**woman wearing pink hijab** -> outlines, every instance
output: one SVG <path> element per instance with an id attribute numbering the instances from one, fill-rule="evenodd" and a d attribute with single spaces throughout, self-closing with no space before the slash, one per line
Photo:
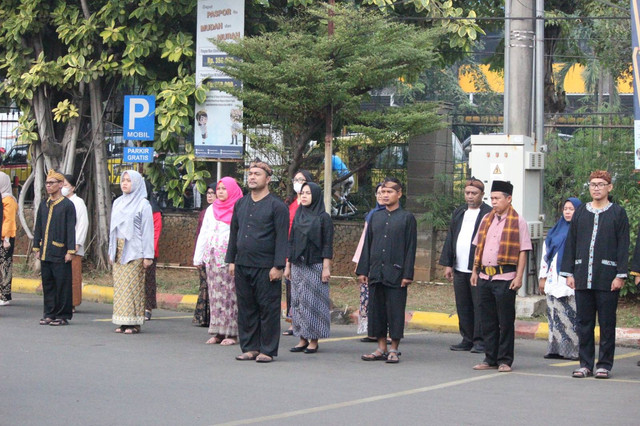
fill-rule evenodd
<path id="1" fill-rule="evenodd" d="M 205 343 L 210 344 L 233 345 L 237 343 L 238 328 L 237 321 L 237 303 L 234 280 L 228 271 L 228 266 L 224 261 L 227 249 L 230 230 L 230 224 L 235 203 L 243 196 L 242 190 L 234 179 L 230 177 L 223 177 L 216 185 L 216 200 L 207 209 L 204 216 L 202 227 L 197 240 L 193 263 L 197 266 L 205 265 L 206 269 L 210 309 L 210 322 L 208 332 L 213 336 Z"/>

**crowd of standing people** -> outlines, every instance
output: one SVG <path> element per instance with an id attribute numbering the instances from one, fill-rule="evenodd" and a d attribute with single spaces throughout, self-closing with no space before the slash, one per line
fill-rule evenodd
<path id="1" fill-rule="evenodd" d="M 319 352 L 319 340 L 329 337 L 331 324 L 329 290 L 333 253 L 333 222 L 325 208 L 322 190 L 307 170 L 297 171 L 292 182 L 296 197 L 287 205 L 268 190 L 273 172 L 269 164 L 257 159 L 248 166 L 246 196 L 234 178 L 226 176 L 206 188 L 208 206 L 200 215 L 193 260 L 200 273 L 200 290 L 193 323 L 208 328 L 207 344 L 240 345 L 239 361 L 271 362 L 279 354 L 281 283 L 286 279 L 287 313 L 292 326 L 282 334 L 299 338 L 290 351 L 311 354 Z M 580 361 L 572 377 L 609 378 L 614 362 L 617 299 L 628 273 L 629 222 L 624 208 L 609 199 L 613 186 L 610 173 L 598 169 L 589 176 L 590 201 L 585 203 L 572 196 L 563 203 L 561 219 L 547 232 L 539 267 L 539 292 L 546 295 L 549 330 L 548 348 L 544 358 Z M 474 370 L 513 371 L 516 295 L 523 283 L 527 253 L 533 249 L 526 220 L 512 207 L 513 185 L 505 181 L 492 181 L 490 192 L 491 207 L 484 202 L 484 182 L 471 177 L 464 186 L 465 203 L 454 211 L 439 262 L 445 269 L 445 277 L 453 283 L 461 340 L 449 349 L 485 354 Z M 359 334 L 367 334 L 360 341 L 377 343 L 377 349 L 361 356 L 362 361 L 400 362 L 399 344 L 404 335 L 407 289 L 413 281 L 417 243 L 417 224 L 415 216 L 401 207 L 403 184 L 395 178 L 386 178 L 376 188 L 376 207 L 368 213 L 353 261 L 360 289 Z M 137 334 L 157 306 L 155 271 L 163 217 L 148 182 L 134 169 L 121 173 L 121 193 L 112 206 L 108 254 L 113 267 L 113 318 L 116 333 Z M 75 177 L 50 170 L 44 183 L 48 197 L 38 205 L 34 229 L 33 250 L 41 265 L 44 308 L 40 325 L 68 326 L 76 306 L 81 305 L 82 263 L 88 226 L 87 207 L 76 194 L 78 183 Z M 0 173 L 2 240 L 0 247 L 0 306 L 11 303 L 12 254 L 15 246 L 17 205 L 8 175 Z M 640 245 L 637 241 L 630 272 L 640 284 Z M 594 331 L 597 317 L 600 328 L 599 358 L 596 364 Z"/>

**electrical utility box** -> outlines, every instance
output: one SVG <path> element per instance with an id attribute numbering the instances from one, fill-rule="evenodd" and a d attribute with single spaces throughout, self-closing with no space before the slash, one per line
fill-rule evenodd
<path id="1" fill-rule="evenodd" d="M 485 202 L 491 206 L 490 195 L 491 184 L 495 180 L 509 181 L 514 187 L 512 199 L 512 204 L 516 211 L 527 221 L 531 238 L 534 245 L 534 258 L 530 258 L 530 270 L 537 268 L 538 258 L 535 254 L 537 248 L 541 248 L 543 235 L 542 197 L 543 193 L 543 183 L 542 179 L 545 163 L 544 153 L 538 151 L 534 139 L 521 135 L 473 135 L 471 139 L 471 152 L 469 158 L 469 165 L 473 176 L 485 183 Z M 530 279 L 527 284 L 527 292 L 532 292 Z"/>

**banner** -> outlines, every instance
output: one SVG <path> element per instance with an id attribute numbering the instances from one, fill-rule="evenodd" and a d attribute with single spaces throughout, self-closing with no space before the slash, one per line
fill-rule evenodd
<path id="1" fill-rule="evenodd" d="M 639 171 L 640 167 L 640 98 L 638 89 L 638 85 L 640 82 L 640 69 L 639 65 L 640 59 L 640 41 L 639 37 L 640 25 L 640 17 L 639 4 L 640 0 L 631 0 L 632 45 L 632 56 L 634 100 L 634 160 L 634 168 Z"/>
<path id="2" fill-rule="evenodd" d="M 220 71 L 212 68 L 211 65 L 223 65 L 227 59 L 227 55 L 219 50 L 210 40 L 233 41 L 244 36 L 244 1 L 228 0 L 199 0 L 197 10 L 196 85 L 200 85 L 204 79 L 227 85 L 240 86 L 241 82 L 230 78 Z M 218 90 L 210 90 L 204 104 L 196 104 L 195 109 L 194 136 L 194 149 L 196 157 L 215 159 L 232 159 L 241 160 L 243 155 L 242 131 L 242 104 L 237 98 Z"/>

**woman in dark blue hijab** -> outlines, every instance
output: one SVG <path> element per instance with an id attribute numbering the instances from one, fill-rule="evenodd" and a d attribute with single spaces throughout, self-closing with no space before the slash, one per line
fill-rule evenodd
<path id="1" fill-rule="evenodd" d="M 557 359 L 578 359 L 578 339 L 576 331 L 576 305 L 574 291 L 566 285 L 566 278 L 559 275 L 559 267 L 562 263 L 565 244 L 571 220 L 575 211 L 582 203 L 576 198 L 572 197 L 566 200 L 563 206 L 563 215 L 554 226 L 548 232 L 543 248 L 539 277 L 539 289 L 541 294 L 546 294 L 547 302 L 547 311 L 549 331 L 548 351 L 544 358 Z"/>

